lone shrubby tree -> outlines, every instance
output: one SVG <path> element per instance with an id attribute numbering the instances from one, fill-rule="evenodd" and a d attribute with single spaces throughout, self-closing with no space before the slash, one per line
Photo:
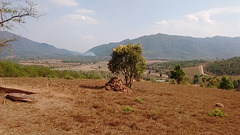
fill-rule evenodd
<path id="1" fill-rule="evenodd" d="M 170 72 L 170 77 L 171 79 L 175 79 L 179 85 L 181 82 L 185 77 L 185 73 L 180 66 L 181 65 L 175 65 L 174 70 Z"/>
<path id="2" fill-rule="evenodd" d="M 234 88 L 234 84 L 233 83 L 229 78 L 230 77 L 224 76 L 223 77 L 221 80 L 222 80 L 219 87 L 222 89 L 224 89 L 229 90 Z"/>
<path id="3" fill-rule="evenodd" d="M 118 47 L 113 49 L 113 51 L 111 55 L 112 59 L 109 61 L 108 66 L 109 70 L 114 74 L 118 75 L 120 73 L 124 76 L 125 82 L 125 86 L 126 84 L 130 89 L 133 83 L 133 79 L 139 80 L 143 77 L 143 73 L 146 68 L 146 66 L 144 58 L 142 56 L 142 48 L 140 44 L 136 44 L 132 45 L 131 43 L 127 45 L 121 45 Z"/>

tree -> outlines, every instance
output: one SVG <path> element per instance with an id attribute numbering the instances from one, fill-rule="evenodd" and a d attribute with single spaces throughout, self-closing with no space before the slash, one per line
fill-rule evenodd
<path id="1" fill-rule="evenodd" d="M 39 17 L 39 16 L 35 8 L 36 4 L 28 0 L 11 0 L 11 2 L 8 0 L 1 0 L 0 7 L 0 31 L 5 30 L 13 30 L 16 26 L 17 24 L 21 25 L 21 24 L 25 23 L 25 18 L 28 17 L 36 18 Z M 0 50 L 2 47 L 6 47 L 6 45 L 10 42 L 14 41 L 18 39 L 18 37 L 11 37 L 7 38 L 0 38 Z"/>
<path id="2" fill-rule="evenodd" d="M 234 83 L 234 87 L 236 90 L 240 90 L 240 79 L 236 80 L 234 80 L 233 85 Z"/>
<path id="3" fill-rule="evenodd" d="M 198 75 L 194 75 L 194 78 L 193 83 L 195 84 L 199 83 L 200 80 L 200 76 Z"/>
<path id="4" fill-rule="evenodd" d="M 179 85 L 181 82 L 185 77 L 185 72 L 181 69 L 180 65 L 175 65 L 174 70 L 172 71 L 170 71 L 170 77 L 171 79 L 175 79 Z"/>
<path id="5" fill-rule="evenodd" d="M 206 80 L 207 84 L 207 87 L 212 88 L 219 88 L 220 82 L 220 80 L 215 77 L 211 77 Z"/>
<path id="6" fill-rule="evenodd" d="M 221 80 L 222 80 L 220 84 L 220 88 L 223 89 L 229 90 L 234 88 L 234 86 L 232 82 L 229 78 L 230 77 L 224 76 L 223 77 Z"/>
<path id="7" fill-rule="evenodd" d="M 113 49 L 113 51 L 111 55 L 112 59 L 109 61 L 108 66 L 109 70 L 114 74 L 118 75 L 120 72 L 124 77 L 125 81 L 125 85 L 131 88 L 133 81 L 133 79 L 139 80 L 143 77 L 143 73 L 146 68 L 145 60 L 144 59 L 141 54 L 142 54 L 142 49 L 140 44 L 136 44 L 132 45 L 131 43 L 127 45 L 121 45 L 118 47 Z"/>

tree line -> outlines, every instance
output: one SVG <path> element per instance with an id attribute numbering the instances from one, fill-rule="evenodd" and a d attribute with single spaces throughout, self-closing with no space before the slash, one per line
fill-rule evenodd
<path id="1" fill-rule="evenodd" d="M 51 68 L 42 66 L 22 66 L 17 64 L 10 61 L 0 61 L 0 77 L 29 77 L 34 78 L 39 77 L 56 78 L 75 79 L 73 78 L 84 79 L 91 79 L 110 78 L 111 76 L 111 75 L 104 72 L 100 72 L 90 71 L 86 72 L 80 71 L 76 71 L 66 70 L 62 71 L 56 70 L 52 70 Z"/>
<path id="2" fill-rule="evenodd" d="M 178 65 L 182 67 L 183 68 L 188 67 L 192 67 L 197 66 L 206 62 L 206 60 L 190 60 L 186 61 L 170 61 L 161 63 L 157 62 L 149 65 L 147 67 L 148 70 L 155 70 L 157 72 L 160 70 L 168 70 L 166 69 L 171 70 L 173 68 L 174 68 L 175 65 Z"/>
<path id="3" fill-rule="evenodd" d="M 206 78 L 202 75 L 201 76 L 197 75 L 194 75 L 193 82 L 191 83 L 196 84 L 200 84 L 201 87 L 205 87 L 214 88 L 224 89 L 228 90 L 235 89 L 239 91 L 240 89 L 240 79 L 232 81 L 229 77 L 224 75 L 221 80 L 216 77 L 212 77 Z M 189 81 L 191 79 L 188 79 L 185 75 L 184 71 L 182 70 L 180 65 L 175 65 L 174 69 L 170 72 L 170 78 L 173 79 L 169 82 L 175 84 L 175 83 L 179 84 L 183 84 Z"/>
<path id="4" fill-rule="evenodd" d="M 206 67 L 206 69 L 207 71 L 215 74 L 219 76 L 226 75 L 240 75 L 240 57 L 233 57 L 235 58 L 231 58 L 226 60 L 219 60 L 212 62 L 214 63 L 209 63 Z"/>

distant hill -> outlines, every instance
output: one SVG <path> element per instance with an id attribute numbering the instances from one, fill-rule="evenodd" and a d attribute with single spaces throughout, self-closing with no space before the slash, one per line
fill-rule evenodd
<path id="1" fill-rule="evenodd" d="M 97 56 L 109 56 L 111 53 L 113 48 L 117 47 L 121 44 L 136 43 L 141 43 L 143 50 L 143 56 L 147 58 L 154 59 L 209 59 L 224 58 L 228 58 L 236 56 L 240 56 L 240 37 L 236 37 L 234 38 L 217 36 L 213 37 L 202 38 L 198 38 L 182 36 L 171 35 L 161 34 L 154 35 L 144 36 L 131 40 L 127 39 L 120 42 L 101 45 L 93 48 L 87 51 L 93 53 Z"/>
<path id="2" fill-rule="evenodd" d="M 240 75 L 240 57 L 233 57 L 235 58 L 231 58 L 226 60 L 218 60 L 208 64 L 206 67 L 206 70 L 209 72 L 211 72 L 215 74 L 220 76 L 223 75 Z"/>
<path id="3" fill-rule="evenodd" d="M 5 57 L 28 58 L 50 58 L 69 57 L 78 55 L 82 55 L 78 52 L 75 52 L 64 49 L 60 49 L 48 44 L 44 43 L 39 43 L 28 39 L 23 37 L 19 37 L 19 40 L 10 43 L 11 45 L 7 46 L 13 50 L 13 52 L 10 51 L 3 48 L 2 53 L 1 51 L 0 55 L 3 59 Z M 4 38 L 17 36 L 9 32 L 3 31 L 1 32 L 0 33 L 0 38 Z"/>

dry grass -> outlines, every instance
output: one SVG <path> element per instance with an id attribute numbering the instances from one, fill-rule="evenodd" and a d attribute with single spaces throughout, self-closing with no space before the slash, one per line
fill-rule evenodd
<path id="1" fill-rule="evenodd" d="M 188 77 L 193 78 L 194 75 L 201 75 L 200 68 L 201 67 L 197 66 L 195 67 L 191 67 L 183 68 L 183 70 L 186 74 Z"/>
<path id="2" fill-rule="evenodd" d="M 200 134 L 204 135 L 209 134 L 231 134 L 235 135 L 240 133 L 240 129 L 238 125 L 240 125 L 240 106 L 239 102 L 240 96 L 240 92 L 203 88 L 192 86 L 173 85 L 145 82 L 135 82 L 133 88 L 136 92 L 132 93 L 119 93 L 102 90 L 102 88 L 107 81 L 101 80 L 71 80 L 55 79 L 47 80 L 42 78 L 34 79 L 22 79 L 8 79 L 3 81 L 3 86 L 21 89 L 37 93 L 33 95 L 38 101 L 34 103 L 30 103 L 13 102 L 8 100 L 5 104 L 1 104 L 1 118 L 0 133 L 8 135 L 21 135 L 50 134 L 54 135 L 91 134 L 109 134 L 107 135 L 128 134 L 146 135 L 153 134 Z M 221 110 L 229 116 L 221 118 L 219 117 L 208 116 L 208 113 L 213 111 L 217 102 L 223 103 L 225 107 Z M 123 108 L 128 106 L 135 110 L 125 114 Z M 145 102 L 141 103 L 135 101 L 137 97 L 142 99 Z"/>

